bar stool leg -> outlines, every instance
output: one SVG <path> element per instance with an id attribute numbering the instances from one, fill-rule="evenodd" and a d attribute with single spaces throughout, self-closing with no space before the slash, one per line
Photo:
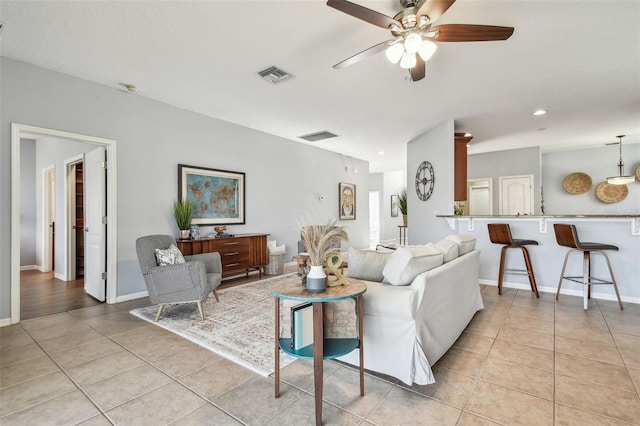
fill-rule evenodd
<path id="1" fill-rule="evenodd" d="M 609 259 L 606 253 L 602 251 L 600 253 L 604 256 L 610 273 L 612 283 L 616 294 L 620 309 L 623 310 L 623 306 L 621 300 L 614 275 Z"/>
<path id="2" fill-rule="evenodd" d="M 528 251 L 523 245 L 521 248 L 523 252 L 529 279 L 531 288 L 537 298 L 539 298 L 539 295 L 537 287 L 530 257 Z"/>
<path id="3" fill-rule="evenodd" d="M 558 287 L 556 295 L 556 300 L 558 300 L 560 292 L 562 282 L 564 278 L 564 275 L 569 255 L 574 250 L 570 250 L 566 253 L 562 269 L 561 274 L 558 285 Z"/>
<path id="4" fill-rule="evenodd" d="M 501 253 L 499 270 L 498 287 L 499 295 L 503 294 L 502 293 L 503 278 L 504 274 L 505 266 L 506 250 L 510 247 L 506 246 L 503 246 Z"/>
<path id="5" fill-rule="evenodd" d="M 584 251 L 583 258 L 583 304 L 584 310 L 588 310 L 588 303 L 590 283 L 590 277 L 589 273 L 590 269 L 590 256 L 588 251 Z"/>

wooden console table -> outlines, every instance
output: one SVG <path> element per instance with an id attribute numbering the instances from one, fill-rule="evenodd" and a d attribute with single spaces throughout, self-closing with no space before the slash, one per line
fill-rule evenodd
<path id="1" fill-rule="evenodd" d="M 261 278 L 263 268 L 268 262 L 267 234 L 237 234 L 233 237 L 213 238 L 203 238 L 196 240 L 177 240 L 177 246 L 184 255 L 190 255 L 213 252 L 219 252 L 221 257 L 222 269 L 222 277 L 225 278 L 232 276 L 243 274 L 247 274 L 253 270 L 258 270 Z"/>
<path id="2" fill-rule="evenodd" d="M 276 282 L 272 289 L 272 294 L 275 298 L 275 397 L 279 398 L 279 390 L 280 350 L 291 356 L 298 358 L 314 359 L 315 414 L 316 426 L 322 426 L 323 366 L 323 359 L 333 359 L 349 353 L 353 350 L 359 348 L 360 364 L 360 395 L 364 397 L 364 368 L 363 345 L 363 294 L 368 290 L 365 282 L 354 279 L 349 279 L 349 286 L 328 287 L 324 293 L 311 293 L 307 291 L 305 286 L 301 285 L 300 280 L 297 276 Z M 280 299 L 293 300 L 303 302 L 311 302 L 313 306 L 313 344 L 296 350 L 291 348 L 291 338 L 280 338 Z M 357 299 L 358 338 L 324 338 L 323 329 L 323 303 L 349 299 Z"/>

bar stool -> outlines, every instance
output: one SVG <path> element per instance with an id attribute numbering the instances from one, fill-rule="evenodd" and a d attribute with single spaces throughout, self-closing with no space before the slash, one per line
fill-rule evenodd
<path id="1" fill-rule="evenodd" d="M 500 296 L 502 292 L 503 277 L 505 274 L 522 275 L 528 275 L 531 288 L 537 299 L 539 295 L 535 279 L 529 254 L 526 245 L 538 245 L 538 242 L 534 240 L 514 239 L 512 237 L 509 225 L 507 224 L 496 223 L 487 225 L 491 242 L 497 244 L 504 244 L 501 251 L 499 275 L 498 280 L 498 289 Z M 509 268 L 505 269 L 506 251 L 510 248 L 514 248 L 521 249 L 525 260 L 526 269 L 517 269 Z"/>
<path id="2" fill-rule="evenodd" d="M 591 285 L 613 285 L 619 305 L 620 309 L 623 310 L 623 306 L 620 297 L 612 268 L 608 257 L 604 250 L 619 250 L 617 246 L 602 243 L 588 242 L 580 242 L 575 226 L 572 224 L 561 224 L 555 223 L 554 228 L 557 244 L 571 248 L 566 254 L 559 282 L 556 296 L 556 300 L 558 300 L 563 279 L 583 284 L 583 289 L 584 309 L 588 309 L 588 300 L 590 296 Z M 590 263 L 591 259 L 590 255 L 592 252 L 602 254 L 606 261 L 610 275 L 610 281 L 597 278 L 591 275 Z M 571 253 L 578 251 L 583 251 L 583 272 L 582 276 L 564 276 L 568 258 Z"/>

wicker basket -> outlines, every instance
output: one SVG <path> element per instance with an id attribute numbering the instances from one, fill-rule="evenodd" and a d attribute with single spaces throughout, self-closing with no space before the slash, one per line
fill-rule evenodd
<path id="1" fill-rule="evenodd" d="M 267 275 L 276 275 L 283 274 L 284 266 L 284 262 L 283 260 L 284 254 L 277 254 L 273 255 L 269 254 L 269 263 L 265 267 L 264 273 Z"/>

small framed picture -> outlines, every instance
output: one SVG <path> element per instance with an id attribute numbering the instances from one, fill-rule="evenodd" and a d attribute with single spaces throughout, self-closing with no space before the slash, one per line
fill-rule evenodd
<path id="1" fill-rule="evenodd" d="M 391 195 L 391 217 L 397 217 L 398 215 L 398 205 L 399 199 L 398 195 Z"/>
<path id="2" fill-rule="evenodd" d="M 356 189 L 355 184 L 345 183 L 340 182 L 339 185 L 339 220 L 356 220 Z"/>

